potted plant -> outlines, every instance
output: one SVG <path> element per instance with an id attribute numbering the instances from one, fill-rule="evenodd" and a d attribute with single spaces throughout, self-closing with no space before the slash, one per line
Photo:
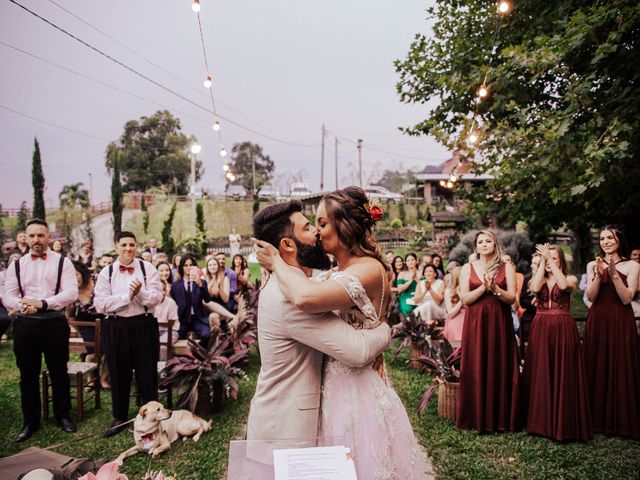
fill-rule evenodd
<path id="1" fill-rule="evenodd" d="M 406 317 L 399 313 L 400 322 L 393 326 L 392 338 L 397 340 L 395 345 L 395 349 L 392 356 L 393 362 L 405 348 L 409 348 L 410 352 L 408 362 L 412 367 L 418 370 L 424 370 L 424 365 L 418 360 L 424 353 L 427 346 L 427 340 L 434 333 L 437 328 L 436 324 L 428 324 L 421 319 L 419 315 L 412 312 Z"/>
<path id="2" fill-rule="evenodd" d="M 246 374 L 238 365 L 246 363 L 249 349 L 245 348 L 233 352 L 231 336 L 215 331 L 211 334 L 208 350 L 192 340 L 188 341 L 190 354 L 185 356 L 178 356 L 168 361 L 162 375 L 161 386 L 174 388 L 182 393 L 177 404 L 178 408 L 186 406 L 189 410 L 199 415 L 205 416 L 220 409 L 224 398 L 231 397 L 236 400 L 238 392 L 238 385 L 234 378 L 241 377 L 246 378 Z"/>
<path id="3" fill-rule="evenodd" d="M 254 288 L 249 288 L 243 295 L 238 296 L 238 312 L 234 321 L 229 324 L 230 348 L 230 353 L 249 349 L 252 344 L 257 344 L 257 306 L 259 295 L 259 290 Z M 245 360 L 248 362 L 248 355 Z"/>
<path id="4" fill-rule="evenodd" d="M 427 336 L 425 353 L 418 358 L 419 362 L 429 369 L 435 372 L 434 384 L 428 387 L 422 397 L 418 411 L 422 414 L 436 390 L 438 391 L 438 414 L 450 420 L 455 420 L 460 376 L 460 368 L 461 348 L 459 347 L 454 350 L 446 338 L 439 334 L 431 334 Z"/>

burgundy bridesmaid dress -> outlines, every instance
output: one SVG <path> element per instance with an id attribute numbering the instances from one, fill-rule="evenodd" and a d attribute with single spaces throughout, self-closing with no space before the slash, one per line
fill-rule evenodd
<path id="1" fill-rule="evenodd" d="M 537 312 L 532 323 L 523 374 L 523 389 L 522 394 L 524 410 L 527 416 L 526 429 L 528 433 L 545 436 L 557 441 L 567 441 L 574 440 L 587 441 L 593 437 L 586 379 L 582 350 L 576 324 L 570 313 L 571 292 L 563 292 L 556 284 L 550 293 L 546 282 L 537 296 Z"/>
<path id="2" fill-rule="evenodd" d="M 475 429 L 479 432 L 516 431 L 522 427 L 518 408 L 519 374 L 517 349 L 510 308 L 491 292 L 487 292 L 474 303 L 467 307 L 462 336 L 461 365 L 461 374 L 456 426 L 463 429 Z M 471 291 L 477 289 L 482 283 L 471 263 L 469 287 Z M 507 288 L 504 264 L 495 276 L 495 283 L 503 289 Z"/>
<path id="3" fill-rule="evenodd" d="M 588 386 L 594 432 L 610 435 L 618 435 L 640 439 L 640 343 L 631 306 L 622 304 L 606 269 L 602 276 L 598 295 L 590 309 L 586 324 L 585 339 L 585 354 Z M 620 273 L 623 283 L 627 285 L 626 276 Z"/>

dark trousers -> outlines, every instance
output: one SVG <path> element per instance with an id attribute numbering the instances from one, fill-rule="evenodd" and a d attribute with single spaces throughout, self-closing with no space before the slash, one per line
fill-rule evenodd
<path id="1" fill-rule="evenodd" d="M 54 318 L 17 317 L 14 324 L 14 350 L 17 366 L 20 372 L 20 381 L 21 401 L 24 426 L 38 424 L 40 420 L 41 408 L 39 381 L 43 353 L 51 379 L 54 415 L 58 419 L 67 418 L 71 407 L 70 392 L 70 384 L 67 369 L 67 363 L 69 359 L 69 341 L 70 331 L 66 317 L 62 315 Z"/>
<path id="2" fill-rule="evenodd" d="M 104 319 L 101 336 L 101 345 L 106 358 L 110 376 L 112 396 L 112 412 L 114 419 L 125 421 L 129 419 L 129 407 L 130 387 L 134 369 L 143 403 L 157 399 L 157 363 L 159 359 L 159 333 L 157 320 L 150 314 L 131 317 L 110 316 Z"/>
<path id="3" fill-rule="evenodd" d="M 187 333 L 192 330 L 200 339 L 200 344 L 205 348 L 207 348 L 209 340 L 211 334 L 211 330 L 208 317 L 201 318 L 195 315 L 192 315 L 187 323 L 186 321 L 180 321 L 179 334 L 179 338 L 183 339 L 187 338 Z"/>
<path id="4" fill-rule="evenodd" d="M 0 303 L 0 337 L 6 333 L 9 328 L 11 321 L 7 311 L 4 306 Z"/>

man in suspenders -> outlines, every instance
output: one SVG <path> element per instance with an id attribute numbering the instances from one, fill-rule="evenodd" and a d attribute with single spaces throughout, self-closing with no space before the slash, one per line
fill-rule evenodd
<path id="1" fill-rule="evenodd" d="M 116 249 L 119 257 L 115 263 L 101 270 L 94 291 L 94 305 L 97 312 L 105 315 L 102 325 L 101 345 L 106 358 L 111 380 L 113 424 L 103 433 L 108 437 L 116 434 L 127 427 L 125 423 L 129 417 L 129 396 L 132 373 L 134 369 L 144 404 L 157 398 L 157 363 L 159 359 L 159 334 L 157 321 L 153 315 L 153 308 L 162 301 L 163 291 L 157 270 L 152 264 L 135 258 L 137 247 L 135 235 L 130 232 L 123 231 L 116 236 Z"/>
<path id="2" fill-rule="evenodd" d="M 20 385 L 23 420 L 23 431 L 16 437 L 15 442 L 27 441 L 40 426 L 40 403 L 39 380 L 43 353 L 52 381 L 54 415 L 59 426 L 66 432 L 75 432 L 75 425 L 68 415 L 71 406 L 69 378 L 67 372 L 67 363 L 69 359 L 69 328 L 64 308 L 78 298 L 78 286 L 75 270 L 71 261 L 48 249 L 50 237 L 47 222 L 34 218 L 27 225 L 26 233 L 30 252 L 10 265 L 6 273 L 5 287 L 3 302 L 9 310 L 17 312 L 14 328 L 14 350 L 20 374 Z"/>

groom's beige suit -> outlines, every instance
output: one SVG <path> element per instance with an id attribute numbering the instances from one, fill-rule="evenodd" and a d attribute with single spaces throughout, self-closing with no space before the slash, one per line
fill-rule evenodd
<path id="1" fill-rule="evenodd" d="M 315 314 L 303 312 L 288 301 L 281 291 L 276 278 L 272 276 L 267 282 L 260 295 L 258 310 L 258 337 L 261 360 L 261 368 L 257 382 L 255 395 L 251 403 L 247 431 L 247 440 L 310 439 L 317 437 L 319 415 L 323 354 L 333 357 L 348 366 L 361 367 L 370 363 L 388 346 L 390 339 L 390 328 L 385 324 L 371 330 L 356 330 L 332 313 Z M 303 277 L 303 270 L 298 270 Z"/>

